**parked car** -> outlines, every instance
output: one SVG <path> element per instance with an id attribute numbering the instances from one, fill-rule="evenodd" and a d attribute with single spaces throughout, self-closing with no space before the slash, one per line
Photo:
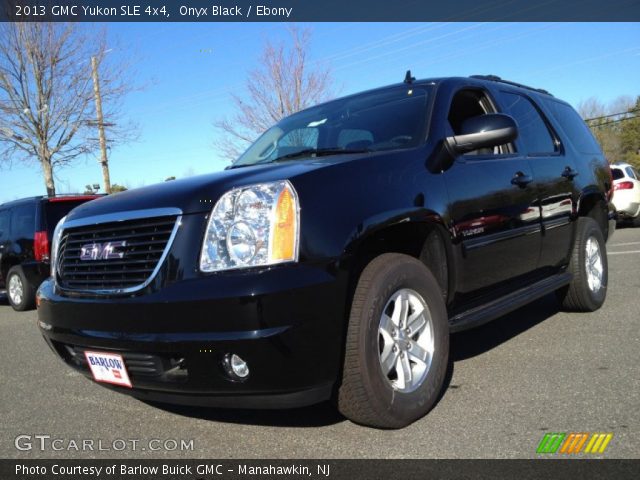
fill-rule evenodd
<path id="1" fill-rule="evenodd" d="M 620 221 L 630 221 L 634 227 L 640 226 L 640 176 L 636 170 L 630 165 L 626 163 L 616 163 L 611 165 L 614 186 L 613 203 L 618 213 Z"/>
<path id="2" fill-rule="evenodd" d="M 34 308 L 36 291 L 41 282 L 50 275 L 50 249 L 52 233 L 58 221 L 76 206 L 99 197 L 95 195 L 61 195 L 53 197 L 44 197 L 40 196 L 21 199 L 0 205 L 0 290 L 4 290 L 11 306 L 18 312 Z"/>
<path id="3" fill-rule="evenodd" d="M 400 428 L 423 416 L 436 403 L 449 367 L 449 333 L 483 324 L 554 291 L 565 309 L 594 312 L 605 302 L 608 279 L 605 241 L 615 230 L 611 171 L 589 129 L 570 105 L 545 92 L 490 76 L 415 81 L 408 74 L 406 82 L 342 98 L 297 113 L 273 125 L 227 171 L 151 186 L 96 200 L 73 210 L 55 229 L 53 277 L 39 287 L 39 327 L 49 346 L 70 366 L 101 384 L 146 400 L 193 405 L 268 408 L 302 406 L 333 399 L 344 416 L 361 424 L 385 428 Z"/>

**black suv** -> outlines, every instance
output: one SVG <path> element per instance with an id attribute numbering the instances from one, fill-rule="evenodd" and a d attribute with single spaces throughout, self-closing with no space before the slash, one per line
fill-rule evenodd
<path id="1" fill-rule="evenodd" d="M 50 267 L 49 262 L 51 237 L 56 224 L 73 208 L 87 201 L 95 199 L 97 195 L 62 195 L 51 197 L 34 197 L 22 199 L 0 205 L 0 290 L 6 289 L 6 294 L 10 304 L 15 310 L 22 311 L 34 308 L 36 290 L 43 280 L 50 276 Z"/>
<path id="2" fill-rule="evenodd" d="M 555 291 L 564 309 L 593 312 L 604 303 L 608 278 L 605 240 L 614 232 L 615 220 L 610 204 L 612 181 L 609 167 L 587 126 L 571 106 L 546 92 L 488 76 L 415 81 L 409 74 L 403 83 L 342 98 L 294 114 L 269 129 L 226 171 L 129 191 L 78 207 L 57 228 L 54 237 L 54 277 L 44 282 L 39 291 L 39 326 L 48 344 L 68 365 L 106 385 L 145 400 L 196 405 L 268 408 L 300 406 L 333 399 L 343 414 L 358 423 L 385 428 L 403 427 L 423 415 L 436 403 L 449 364 L 449 333 L 481 324 Z"/>

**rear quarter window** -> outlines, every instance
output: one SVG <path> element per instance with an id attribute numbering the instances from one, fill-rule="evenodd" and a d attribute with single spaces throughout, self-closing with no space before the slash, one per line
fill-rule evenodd
<path id="1" fill-rule="evenodd" d="M 618 180 L 624 178 L 624 172 L 620 169 L 616 168 L 612 168 L 611 171 L 613 180 Z"/>
<path id="2" fill-rule="evenodd" d="M 577 112 L 568 104 L 551 99 L 545 99 L 545 103 L 556 122 L 564 132 L 573 146 L 581 153 L 592 154 L 602 154 L 600 147 L 587 125 Z"/>
<path id="3" fill-rule="evenodd" d="M 85 200 L 76 201 L 66 200 L 65 201 L 45 202 L 45 225 L 50 239 L 58 222 L 74 208 L 86 202 Z"/>

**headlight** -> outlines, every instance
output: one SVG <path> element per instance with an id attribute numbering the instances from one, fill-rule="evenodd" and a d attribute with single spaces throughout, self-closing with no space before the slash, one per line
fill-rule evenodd
<path id="1" fill-rule="evenodd" d="M 297 261 L 298 253 L 299 221 L 299 205 L 297 195 L 292 185 L 288 181 L 285 180 L 233 189 L 222 196 L 215 205 L 210 215 L 200 257 L 200 271 L 209 272 L 248 267 L 262 266 L 291 261 Z"/>
<path id="2" fill-rule="evenodd" d="M 60 238 L 62 234 L 63 229 L 63 225 L 66 219 L 66 215 L 58 222 L 54 230 L 52 238 L 51 250 L 50 255 L 50 270 L 51 276 L 55 278 L 57 258 Z"/>

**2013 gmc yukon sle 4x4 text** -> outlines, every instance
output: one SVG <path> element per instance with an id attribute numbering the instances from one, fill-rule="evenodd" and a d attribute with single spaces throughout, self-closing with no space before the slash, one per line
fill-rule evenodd
<path id="1" fill-rule="evenodd" d="M 409 74 L 403 83 L 342 98 L 296 113 L 267 130 L 237 161 L 223 172 L 155 185 L 99 199 L 76 208 L 56 227 L 51 276 L 38 290 L 39 326 L 50 348 L 70 366 L 107 386 L 149 401 L 223 407 L 274 408 L 301 406 L 332 399 L 344 415 L 357 423 L 384 428 L 401 428 L 430 411 L 441 392 L 449 362 L 449 333 L 487 322 L 554 291 L 565 309 L 592 312 L 604 303 L 608 282 L 606 244 L 616 225 L 610 202 L 612 183 L 609 167 L 588 128 L 571 106 L 546 92 L 488 76 L 415 81 Z"/>

